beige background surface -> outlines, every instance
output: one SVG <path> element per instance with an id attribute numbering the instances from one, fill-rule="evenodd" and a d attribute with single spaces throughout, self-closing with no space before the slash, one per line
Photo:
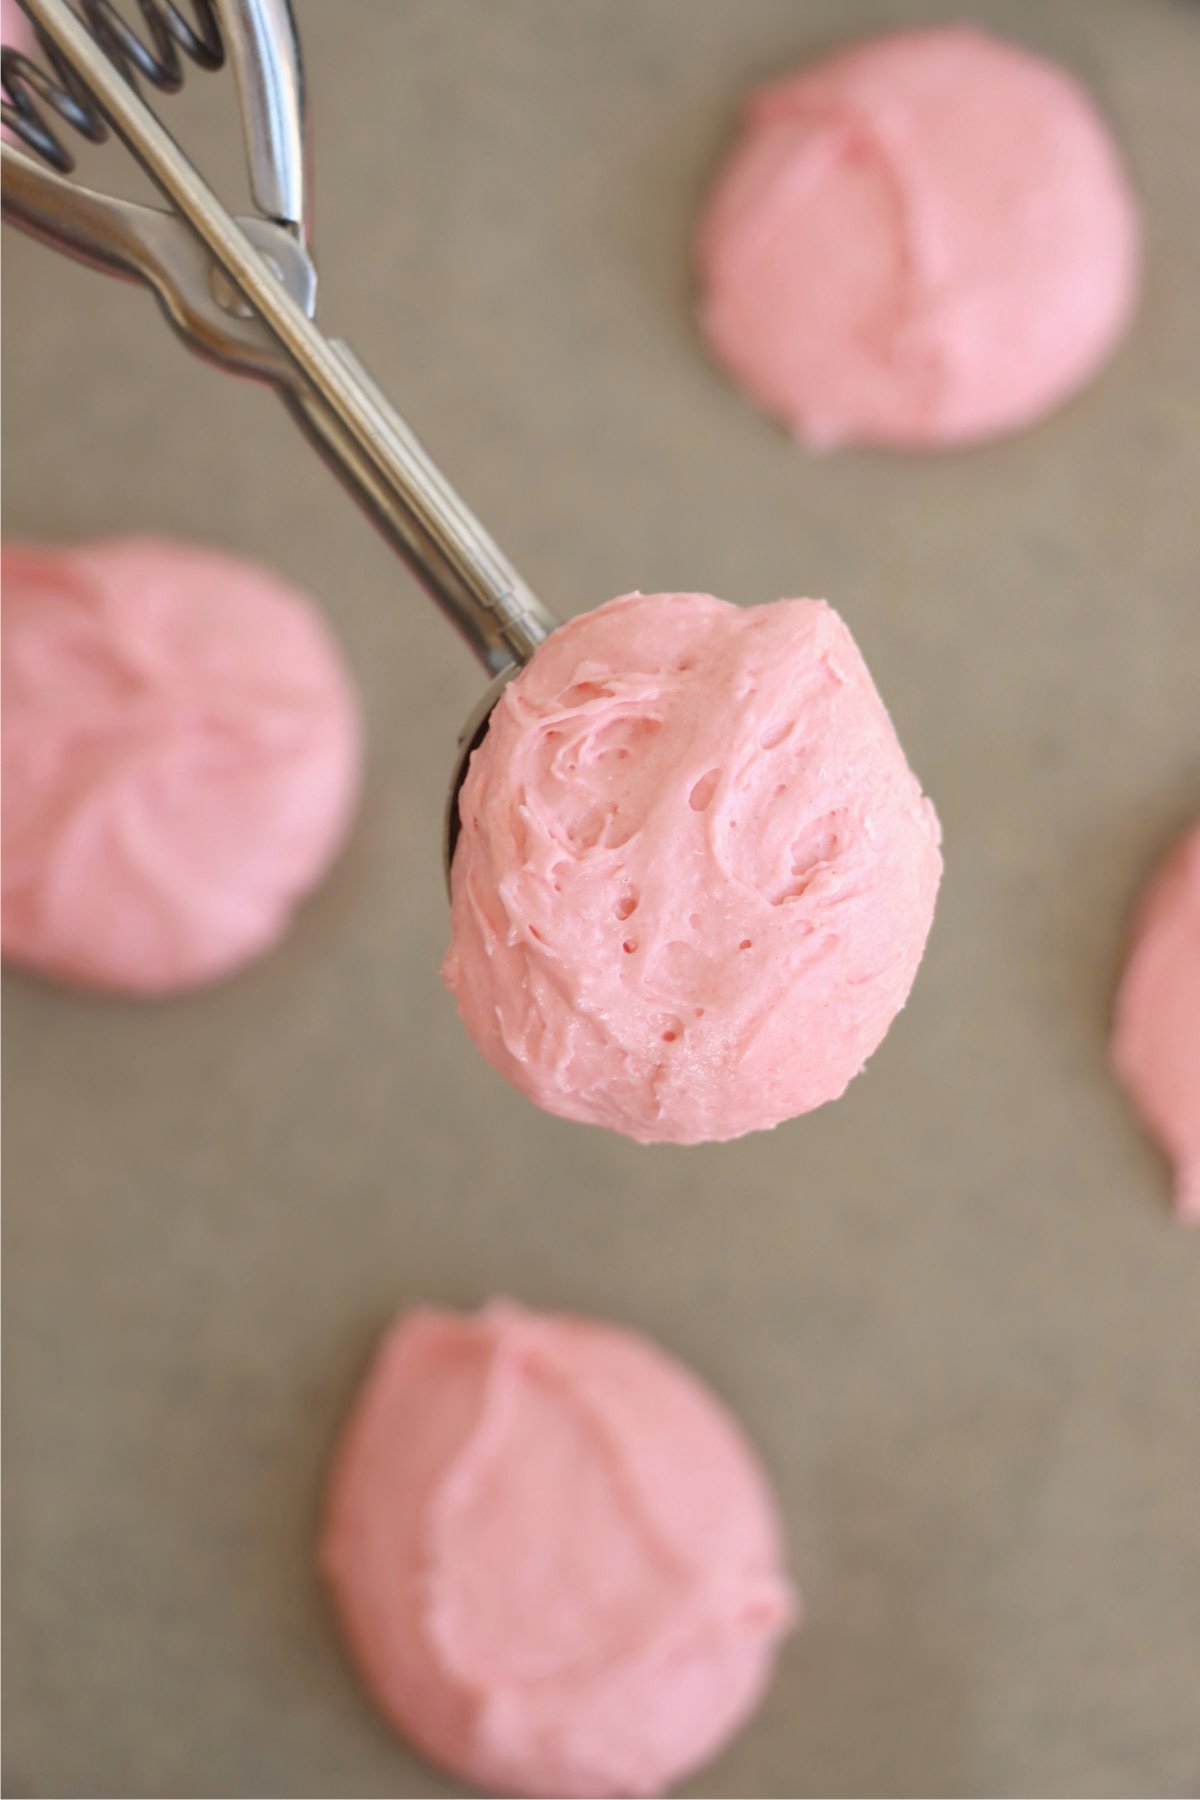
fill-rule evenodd
<path id="1" fill-rule="evenodd" d="M 456 1791 L 409 1756 L 370 1712 L 343 1658 L 310 1563 L 322 1477 L 337 1427 L 383 1322 L 415 1299 L 471 1305 L 496 1292 L 629 1321 L 691 1360 L 745 1417 L 778 1483 L 808 1614 L 762 1715 L 689 1794 L 1196 1794 L 1200 1771 L 1200 1245 L 1167 1222 L 1165 1173 L 1108 1082 L 1104 1038 L 1125 913 L 1140 880 L 1200 800 L 1200 156 L 1200 7 L 1187 0 L 925 0 L 300 0 L 316 121 L 325 321 L 351 340 L 536 586 L 565 613 L 631 588 L 701 587 L 749 603 L 796 592 L 829 595 L 851 621 L 946 827 L 948 877 L 927 960 L 908 1011 L 844 1102 L 771 1135 L 708 1151 L 646 1150 L 536 1114 L 474 1055 L 437 978 L 446 931 L 437 831 L 453 738 L 480 685 L 468 655 L 331 482 L 269 396 L 185 358 L 147 300 L 5 233 L 5 532 L 53 539 L 148 528 L 232 546 L 280 566 L 328 606 L 361 679 L 370 728 L 369 794 L 350 852 L 280 952 L 219 991 L 161 1007 L 103 1004 L 7 979 L 6 1792 L 15 1795 L 416 1795 Z M 1069 411 L 1020 440 L 946 460 L 800 456 L 709 369 L 688 320 L 687 229 L 744 88 L 859 28 L 967 12 L 1063 59 L 1092 85 L 1126 141 L 1148 222 L 1149 286 L 1135 335 L 1105 379 Z M 178 107 L 210 151 L 226 124 L 216 86 L 196 77 Z"/>

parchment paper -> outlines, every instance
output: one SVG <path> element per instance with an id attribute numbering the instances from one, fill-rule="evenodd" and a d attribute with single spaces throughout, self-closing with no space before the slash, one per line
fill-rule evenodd
<path id="1" fill-rule="evenodd" d="M 7 978 L 5 1791 L 12 1795 L 406 1795 L 454 1793 L 379 1724 L 345 1662 L 311 1561 L 322 1479 L 336 1431 L 384 1322 L 414 1300 L 471 1306 L 496 1293 L 629 1322 L 689 1359 L 744 1417 L 776 1479 L 808 1612 L 762 1714 L 687 1791 L 692 1795 L 1195 1794 L 1200 1777 L 1200 1239 L 1168 1221 L 1166 1172 L 1109 1081 L 1104 1042 L 1127 910 L 1143 877 L 1200 804 L 1200 9 L 1190 0 L 299 0 L 315 123 L 324 321 L 349 339 L 531 581 L 565 615 L 631 588 L 703 588 L 742 602 L 825 594 L 849 619 L 946 828 L 947 880 L 927 958 L 907 1012 L 841 1104 L 728 1148 L 650 1151 L 540 1115 L 492 1074 L 467 1042 L 437 975 L 447 929 L 438 830 L 454 737 L 482 682 L 469 656 L 316 461 L 271 396 L 186 358 L 146 297 L 5 233 L 5 533 L 50 539 L 147 529 L 229 546 L 277 565 L 326 604 L 360 677 L 371 734 L 368 796 L 350 851 L 278 953 L 217 991 L 157 1006 L 104 1003 Z M 861 29 L 967 14 L 1061 59 L 1089 84 L 1123 137 L 1145 208 L 1149 282 L 1135 334 L 1100 383 L 1057 418 L 1018 439 L 956 457 L 804 456 L 736 396 L 703 357 L 689 318 L 688 228 L 746 89 Z M 237 168 L 227 89 L 196 74 L 169 113 L 208 162 Z"/>

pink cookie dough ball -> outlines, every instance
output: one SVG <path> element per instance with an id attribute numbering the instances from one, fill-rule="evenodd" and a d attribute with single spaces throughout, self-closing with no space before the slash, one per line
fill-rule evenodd
<path id="1" fill-rule="evenodd" d="M 166 995 L 220 979 L 272 946 L 285 931 L 296 903 L 318 882 L 344 840 L 355 806 L 360 775 L 360 726 L 356 696 L 340 651 L 309 601 L 270 572 L 234 556 L 160 540 L 134 538 L 61 549 L 9 543 L 4 548 L 2 938 L 4 959 L 68 983 L 138 996 Z"/>
<path id="2" fill-rule="evenodd" d="M 430 1310 L 410 1314 L 385 1339 L 341 1441 L 329 1490 L 320 1558 L 353 1655 L 368 1688 L 388 1718 L 428 1757 L 484 1791 L 560 1797 L 655 1794 L 714 1755 L 757 1706 L 794 1609 L 774 1503 L 756 1456 L 723 1406 L 681 1365 L 641 1337 L 614 1327 L 495 1303 L 472 1317 Z"/>
<path id="3" fill-rule="evenodd" d="M 930 928 L 941 871 L 938 821 L 906 762 L 885 708 L 846 626 L 824 602 L 797 598 L 745 610 L 705 594 L 629 594 L 561 626 L 503 692 L 460 792 L 461 828 L 452 866 L 452 939 L 443 970 L 469 1034 L 494 1067 L 544 1109 L 649 1142 L 699 1143 L 768 1128 L 838 1097 L 877 1047 L 910 991 Z"/>
<path id="4" fill-rule="evenodd" d="M 696 241 L 700 324 L 714 355 L 748 394 L 814 448 L 852 442 L 919 449 L 959 444 L 1007 433 L 1037 420 L 1084 386 L 1107 359 L 1132 318 L 1139 284 L 1139 224 L 1134 198 L 1113 138 L 1087 95 L 1068 74 L 1039 57 L 965 25 L 904 32 L 866 41 L 752 95 L 739 139 L 704 210 Z"/>
<path id="5" fill-rule="evenodd" d="M 1126 965 L 1118 995 L 1111 1052 L 1116 1071 L 1145 1125 L 1167 1152 L 1176 1170 L 1176 1204 L 1180 1220 L 1200 1226 L 1200 827 L 1198 823 L 1173 850 L 1150 883 L 1136 916 Z"/>

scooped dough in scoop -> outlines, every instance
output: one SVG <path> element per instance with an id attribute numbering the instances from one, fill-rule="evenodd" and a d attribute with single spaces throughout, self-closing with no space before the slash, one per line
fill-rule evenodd
<path id="1" fill-rule="evenodd" d="M 741 134 L 704 210 L 697 238 L 700 322 L 713 353 L 750 395 L 814 448 L 851 441 L 922 449 L 988 438 L 1032 423 L 1082 387 L 1106 360 L 1134 312 L 1139 276 L 1139 228 L 1135 203 L 1113 138 L 1088 96 L 1063 69 L 969 26 L 899 32 L 865 41 L 752 95 Z"/>
<path id="2" fill-rule="evenodd" d="M 357 1665 L 383 1711 L 424 1753 L 484 1792 L 558 1797 L 656 1794 L 709 1759 L 748 1718 L 768 1683 L 778 1645 L 796 1611 L 774 1501 L 757 1457 L 726 1409 L 688 1370 L 642 1337 L 612 1326 L 495 1303 L 474 1317 L 423 1309 L 400 1321 L 381 1348 L 340 1445 L 330 1485 L 320 1557 Z"/>
<path id="3" fill-rule="evenodd" d="M 745 610 L 705 594 L 625 595 L 560 627 L 502 694 L 460 793 L 461 830 L 451 871 L 452 939 L 443 970 L 470 1035 L 495 1068 L 546 1110 L 648 1141 L 698 1143 L 770 1127 L 836 1098 L 878 1045 L 909 993 L 930 928 L 941 871 L 937 817 L 908 767 L 885 708 L 845 624 L 822 600 L 794 599 Z"/>
<path id="4" fill-rule="evenodd" d="M 1200 1226 L 1200 823 L 1180 842 L 1151 882 L 1135 920 L 1131 946 L 1118 997 L 1112 1047 L 1115 1067 L 1145 1125 L 1164 1147 L 1175 1166 L 1177 1215 L 1184 1221 Z"/>

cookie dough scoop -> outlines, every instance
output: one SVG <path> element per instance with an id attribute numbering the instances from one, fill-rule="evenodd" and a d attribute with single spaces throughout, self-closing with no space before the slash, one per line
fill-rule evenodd
<path id="1" fill-rule="evenodd" d="M 3 48 L 3 121 L 11 141 L 3 143 L 4 219 L 79 261 L 150 288 L 183 341 L 220 368 L 273 385 L 313 444 L 473 650 L 492 682 L 464 728 L 451 781 L 445 841 L 447 873 L 457 831 L 457 788 L 501 688 L 557 624 L 472 514 L 345 343 L 325 335 L 316 321 L 317 281 L 310 240 L 307 138 L 300 48 L 288 0 L 193 0 L 191 23 L 170 0 L 140 0 L 141 24 L 136 31 L 104 0 L 19 0 L 36 33 L 35 49 Z M 238 88 L 254 214 L 234 217 L 140 95 L 139 82 L 168 95 L 182 86 L 185 61 L 207 71 L 231 63 Z M 72 131 L 97 144 L 115 133 L 159 190 L 164 206 L 144 206 L 89 189 L 73 178 Z"/>

